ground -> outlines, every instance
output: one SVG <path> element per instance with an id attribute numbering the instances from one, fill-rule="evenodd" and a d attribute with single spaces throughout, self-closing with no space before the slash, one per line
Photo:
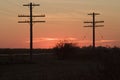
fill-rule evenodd
<path id="1" fill-rule="evenodd" d="M 100 75 L 99 70 L 102 70 L 104 67 L 99 63 L 95 61 L 88 61 L 72 60 L 58 60 L 52 57 L 52 55 L 43 55 L 39 57 L 37 55 L 37 58 L 33 58 L 33 63 L 17 63 L 13 62 L 13 63 L 0 64 L 0 80 L 100 80 L 100 77 L 103 75 Z"/>

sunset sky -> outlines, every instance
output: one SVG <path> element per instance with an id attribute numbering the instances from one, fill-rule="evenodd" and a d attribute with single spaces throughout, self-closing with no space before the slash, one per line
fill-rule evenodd
<path id="1" fill-rule="evenodd" d="M 76 43 L 80 46 L 87 46 L 92 45 L 92 28 L 86 28 L 82 26 L 88 25 L 83 23 L 85 21 L 91 21 L 93 17 L 86 14 L 94 12 L 100 13 L 100 15 L 96 16 L 96 20 L 104 20 L 104 27 L 97 27 L 96 30 L 96 45 L 99 46 L 115 46 L 120 47 L 120 0 L 1 0 L 0 3 L 0 48 L 29 48 L 29 24 L 21 24 L 17 23 L 18 21 L 23 20 L 29 20 L 29 18 L 20 18 L 19 19 L 18 14 L 29 14 L 29 8 L 21 5 L 26 4 L 27 4 L 31 2 L 36 3 L 41 5 L 38 7 L 34 7 L 33 10 L 33 14 L 44 14 L 47 16 L 44 18 L 34 18 L 34 20 L 44 20 L 47 22 L 45 23 L 39 23 L 33 24 L 34 26 L 34 48 L 50 48 L 54 46 L 55 46 L 55 44 L 61 40 L 69 40 Z"/>

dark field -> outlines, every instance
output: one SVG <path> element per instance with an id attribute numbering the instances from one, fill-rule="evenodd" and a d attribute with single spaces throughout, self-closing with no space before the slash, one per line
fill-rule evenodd
<path id="1" fill-rule="evenodd" d="M 88 50 L 81 49 L 71 56 L 67 56 L 63 59 L 59 59 L 57 55 L 56 57 L 56 54 L 52 54 L 52 51 L 54 52 L 53 50 L 49 50 L 48 49 L 49 53 L 46 52 L 47 54 L 33 55 L 33 60 L 34 61 L 30 62 L 29 57 L 29 55 L 15 55 L 15 52 L 14 54 L 9 50 L 10 51 L 8 56 L 3 56 L 3 54 L 0 58 L 0 80 L 120 80 L 120 49 L 118 48 L 113 48 L 111 49 L 102 49 L 94 51 L 94 54 L 91 50 L 87 49 Z"/>

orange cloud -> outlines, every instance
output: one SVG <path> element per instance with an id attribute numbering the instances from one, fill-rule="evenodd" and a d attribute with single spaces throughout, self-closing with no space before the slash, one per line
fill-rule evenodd
<path id="1" fill-rule="evenodd" d="M 76 41 L 78 39 L 70 37 L 69 37 L 67 38 L 35 38 L 34 37 L 33 42 L 36 43 L 43 41 L 60 41 L 65 40 Z M 26 41 L 26 43 L 29 43 L 31 41 Z"/>
<path id="2" fill-rule="evenodd" d="M 35 38 L 34 37 L 33 42 L 36 43 L 44 41 L 64 41 L 62 40 L 74 41 L 80 43 L 91 43 L 93 41 L 91 40 L 80 40 L 76 38 L 71 37 L 65 38 L 53 38 L 48 37 L 44 38 Z M 99 40 L 95 42 L 98 43 L 108 43 L 115 42 L 119 42 L 119 40 Z M 29 40 L 25 42 L 27 43 L 31 42 L 29 41 Z"/>
<path id="3" fill-rule="evenodd" d="M 96 42 L 101 43 L 107 43 L 116 42 L 120 42 L 117 40 L 101 40 Z"/>

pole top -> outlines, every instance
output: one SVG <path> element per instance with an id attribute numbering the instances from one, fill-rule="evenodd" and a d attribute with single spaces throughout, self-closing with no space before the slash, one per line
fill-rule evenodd
<path id="1" fill-rule="evenodd" d="M 98 13 L 92 12 L 94 13 L 90 13 L 87 15 L 100 15 L 100 13 Z"/>
<path id="2" fill-rule="evenodd" d="M 23 6 L 40 6 L 40 4 L 36 4 L 31 2 L 28 4 L 23 4 Z"/>

